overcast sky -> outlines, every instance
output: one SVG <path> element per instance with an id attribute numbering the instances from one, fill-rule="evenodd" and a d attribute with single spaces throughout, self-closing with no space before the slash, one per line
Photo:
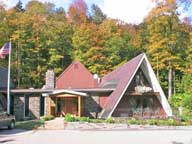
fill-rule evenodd
<path id="1" fill-rule="evenodd" d="M 89 8 L 93 3 L 97 4 L 108 17 L 119 19 L 124 21 L 128 23 L 135 23 L 137 24 L 142 22 L 144 17 L 147 16 L 148 13 L 154 5 L 151 1 L 152 0 L 85 0 Z M 72 3 L 72 0 L 40 0 L 39 1 L 44 2 L 46 2 L 44 1 L 53 3 L 58 7 L 62 6 L 63 7 L 67 10 L 69 5 Z M 0 0 L 1 1 L 2 1 L 6 4 L 8 8 L 14 6 L 19 1 L 17 0 Z M 29 0 L 21 0 L 22 3 L 23 1 L 24 6 Z M 181 17 L 183 17 L 187 15 L 187 13 L 183 13 Z"/>

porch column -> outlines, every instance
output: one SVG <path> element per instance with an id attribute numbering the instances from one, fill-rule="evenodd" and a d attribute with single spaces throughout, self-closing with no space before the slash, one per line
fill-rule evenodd
<path id="1" fill-rule="evenodd" d="M 51 99 L 52 98 L 48 97 L 48 115 L 51 115 Z"/>
<path id="2" fill-rule="evenodd" d="M 81 96 L 78 96 L 78 116 L 81 117 Z"/>

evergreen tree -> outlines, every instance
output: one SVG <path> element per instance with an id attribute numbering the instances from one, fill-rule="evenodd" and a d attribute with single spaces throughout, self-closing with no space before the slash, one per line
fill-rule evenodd
<path id="1" fill-rule="evenodd" d="M 95 4 L 94 3 L 91 7 L 91 18 L 93 22 L 97 24 L 101 24 L 106 18 L 106 16 L 99 7 Z"/>
<path id="2" fill-rule="evenodd" d="M 19 0 L 15 7 L 15 9 L 19 11 L 20 12 L 24 12 L 25 10 L 23 7 L 23 3 Z"/>

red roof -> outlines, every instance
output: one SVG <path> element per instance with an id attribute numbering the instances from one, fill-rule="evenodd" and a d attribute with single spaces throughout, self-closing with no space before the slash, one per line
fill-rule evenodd
<path id="1" fill-rule="evenodd" d="M 117 81 L 116 88 L 112 94 L 109 97 L 104 107 L 101 117 L 103 118 L 107 118 L 112 111 L 115 106 L 121 95 L 126 89 L 127 85 L 132 78 L 137 69 L 138 66 L 144 55 L 145 54 L 141 54 L 136 57 L 130 60 L 130 61 L 119 68 L 113 71 L 102 78 L 102 81 L 100 85 L 102 87 L 106 86 L 106 84 L 112 82 Z"/>
<path id="2" fill-rule="evenodd" d="M 65 89 L 76 88 L 94 88 L 98 85 L 96 85 L 96 80 L 94 80 L 93 76 L 85 67 L 85 66 L 78 61 L 73 61 L 71 65 L 69 65 L 67 69 L 56 79 L 56 88 L 60 89 L 67 88 Z"/>

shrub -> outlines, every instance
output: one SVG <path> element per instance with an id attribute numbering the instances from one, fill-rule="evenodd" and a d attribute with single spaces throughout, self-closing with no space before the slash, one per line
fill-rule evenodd
<path id="1" fill-rule="evenodd" d="M 128 120 L 128 124 L 137 124 L 137 120 L 134 118 L 132 118 Z"/>
<path id="2" fill-rule="evenodd" d="M 175 125 L 175 123 L 174 119 L 171 119 L 171 118 L 167 120 L 167 124 L 171 126 Z"/>
<path id="3" fill-rule="evenodd" d="M 79 121 L 84 122 L 90 122 L 90 121 L 89 117 L 81 117 L 80 116 Z"/>
<path id="4" fill-rule="evenodd" d="M 115 123 L 115 122 L 114 118 L 110 117 L 107 119 L 106 118 L 106 123 Z"/>
<path id="5" fill-rule="evenodd" d="M 90 119 L 90 122 L 95 123 L 104 123 L 106 121 L 102 119 Z"/>
<path id="6" fill-rule="evenodd" d="M 16 128 L 20 129 L 31 130 L 36 129 L 43 126 L 45 122 L 43 121 L 45 120 L 29 120 L 25 121 L 20 121 L 16 122 L 16 126 L 15 124 Z"/>
<path id="7" fill-rule="evenodd" d="M 147 121 L 149 125 L 158 125 L 158 120 L 154 119 L 150 119 Z"/>
<path id="8" fill-rule="evenodd" d="M 165 120 L 160 119 L 160 121 L 159 119 L 157 125 L 163 126 L 161 125 L 167 125 L 166 120 Z"/>
<path id="9" fill-rule="evenodd" d="M 66 114 L 64 118 L 65 121 L 69 122 L 73 122 L 78 121 L 78 118 L 75 116 L 70 114 Z"/>
<path id="10" fill-rule="evenodd" d="M 178 107 L 182 106 L 182 102 L 183 98 L 185 95 L 183 93 L 179 93 L 177 94 L 172 96 L 171 99 L 171 105 L 172 107 L 177 109 Z"/>
<path id="11" fill-rule="evenodd" d="M 54 118 L 54 116 L 52 115 L 46 115 L 48 116 L 44 116 L 40 118 L 41 120 L 46 121 L 53 120 Z"/>
<path id="12" fill-rule="evenodd" d="M 191 110 L 192 108 L 192 94 L 186 94 L 184 98 L 183 99 L 183 107 L 187 109 L 192 112 Z"/>

